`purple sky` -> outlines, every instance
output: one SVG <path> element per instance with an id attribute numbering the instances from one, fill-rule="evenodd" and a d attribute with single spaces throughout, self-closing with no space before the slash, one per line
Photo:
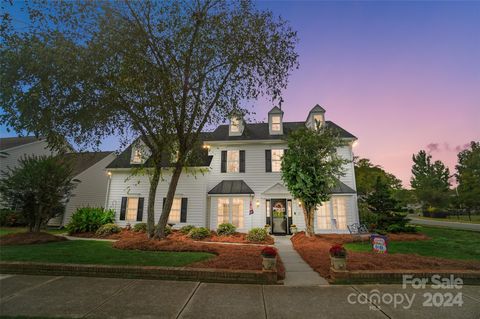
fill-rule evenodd
<path id="1" fill-rule="evenodd" d="M 367 157 L 402 179 L 405 185 L 409 184 L 412 154 L 422 149 L 429 149 L 434 158 L 444 161 L 454 171 L 457 150 L 472 140 L 480 140 L 480 2 L 283 2 L 265 1 L 257 3 L 260 8 L 267 8 L 289 20 L 299 36 L 300 69 L 292 73 L 289 87 L 285 93 L 283 106 L 286 121 L 304 120 L 310 108 L 318 103 L 327 110 L 326 117 L 348 130 L 359 138 L 359 144 L 354 150 L 357 156 Z M 271 105 L 260 100 L 255 106 L 258 121 L 264 119 Z M 116 137 L 104 142 L 103 149 L 115 149 L 119 146 Z M 1 126 L 1 135 L 6 137 L 5 127 Z"/>

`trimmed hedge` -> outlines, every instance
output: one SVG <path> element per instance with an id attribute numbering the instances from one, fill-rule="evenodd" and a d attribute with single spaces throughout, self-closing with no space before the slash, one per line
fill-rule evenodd
<path id="1" fill-rule="evenodd" d="M 217 229 L 217 233 L 219 236 L 223 236 L 232 235 L 236 232 L 236 228 L 233 224 L 229 223 L 223 223 L 219 225 Z"/>

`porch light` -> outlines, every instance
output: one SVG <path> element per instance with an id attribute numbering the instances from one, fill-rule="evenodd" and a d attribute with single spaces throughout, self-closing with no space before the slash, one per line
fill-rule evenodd
<path id="1" fill-rule="evenodd" d="M 112 174 L 111 171 L 108 171 L 107 174 L 109 176 L 113 175 Z"/>
<path id="2" fill-rule="evenodd" d="M 258 198 L 256 201 L 256 207 L 258 208 L 260 206 L 260 202 Z"/>
<path id="3" fill-rule="evenodd" d="M 210 145 L 206 144 L 204 144 L 203 147 L 205 149 L 210 149 Z"/>
<path id="4" fill-rule="evenodd" d="M 359 142 L 358 144 L 358 140 L 354 140 L 352 144 L 352 148 L 356 148 L 354 147 L 358 146 Z"/>
<path id="5" fill-rule="evenodd" d="M 298 206 L 301 207 L 302 205 L 300 200 L 298 200 Z"/>

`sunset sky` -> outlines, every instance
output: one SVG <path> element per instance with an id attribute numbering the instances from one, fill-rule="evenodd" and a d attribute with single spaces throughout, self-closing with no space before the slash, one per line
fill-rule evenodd
<path id="1" fill-rule="evenodd" d="M 358 146 L 354 150 L 357 156 L 369 158 L 403 180 L 405 187 L 409 184 L 412 154 L 424 149 L 430 151 L 434 158 L 444 161 L 453 171 L 457 154 L 470 140 L 480 140 L 480 2 L 283 2 L 266 1 L 257 3 L 259 8 L 268 9 L 290 21 L 293 29 L 297 30 L 300 41 L 298 46 L 300 68 L 292 73 L 288 89 L 284 93 L 284 120 L 289 121 L 305 120 L 308 110 L 318 103 L 325 108 L 327 120 L 332 120 L 359 138 Z M 263 120 L 272 105 L 259 100 L 254 110 L 257 114 L 256 119 Z M 115 151 L 119 144 L 116 138 L 110 138 L 101 148 Z M 8 136 L 5 127 L 1 126 L 1 136 Z"/>

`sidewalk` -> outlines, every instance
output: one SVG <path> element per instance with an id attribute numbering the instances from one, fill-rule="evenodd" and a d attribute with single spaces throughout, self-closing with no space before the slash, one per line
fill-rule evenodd
<path id="1" fill-rule="evenodd" d="M 363 319 L 388 318 L 442 319 L 453 318 L 478 318 L 480 306 L 480 286 L 464 286 L 460 290 L 402 289 L 401 285 L 386 285 L 295 287 L 205 283 L 191 282 L 79 277 L 61 277 L 16 275 L 0 277 L 0 316 L 60 317 L 65 318 L 196 318 L 244 318 L 248 319 L 267 318 L 314 318 L 318 319 L 355 318 Z M 459 307 L 424 306 L 424 292 L 462 294 L 463 305 Z M 379 300 L 372 303 L 364 299 L 357 299 L 361 293 L 370 294 L 372 290 L 381 295 L 404 294 L 415 295 L 415 301 L 408 306 L 405 302 L 401 305 L 383 304 Z"/>
<path id="2" fill-rule="evenodd" d="M 275 236 L 275 246 L 278 250 L 286 270 L 284 284 L 286 286 L 313 286 L 328 285 L 328 282 L 310 267 L 300 256 L 294 249 L 289 236 Z"/>

